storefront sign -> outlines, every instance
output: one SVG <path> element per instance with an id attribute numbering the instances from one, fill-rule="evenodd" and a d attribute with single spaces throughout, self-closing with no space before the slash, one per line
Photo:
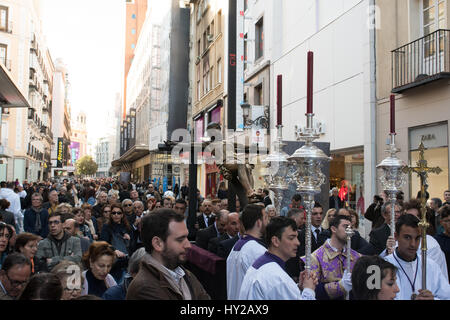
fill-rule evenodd
<path id="1" fill-rule="evenodd" d="M 58 138 L 57 143 L 57 168 L 62 168 L 63 166 L 63 155 L 64 151 L 63 138 Z"/>
<path id="2" fill-rule="evenodd" d="M 409 133 L 410 137 L 410 150 L 417 150 L 422 140 L 423 140 L 424 144 L 427 149 L 433 148 L 448 147 L 448 127 L 447 123 L 430 126 L 427 126 L 415 128 L 411 128 Z"/>

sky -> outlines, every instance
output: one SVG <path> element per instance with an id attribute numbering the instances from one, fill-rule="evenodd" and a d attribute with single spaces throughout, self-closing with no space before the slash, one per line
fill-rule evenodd
<path id="1" fill-rule="evenodd" d="M 94 144 L 97 139 L 105 135 L 107 123 L 107 112 L 114 112 L 116 93 L 121 92 L 123 79 L 125 27 L 125 0 L 42 0 L 42 24 L 46 39 L 53 61 L 61 57 L 67 68 L 71 85 L 70 99 L 72 110 L 72 117 L 76 117 L 77 111 L 84 111 L 87 116 L 88 140 Z"/>

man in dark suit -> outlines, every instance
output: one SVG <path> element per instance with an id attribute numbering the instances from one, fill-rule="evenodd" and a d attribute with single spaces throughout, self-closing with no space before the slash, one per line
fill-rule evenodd
<path id="1" fill-rule="evenodd" d="M 341 208 L 343 208 L 344 204 L 342 200 L 339 198 L 338 193 L 339 192 L 338 188 L 334 187 L 332 190 L 332 194 L 329 198 L 329 209 L 334 208 L 337 210 Z"/>
<path id="2" fill-rule="evenodd" d="M 226 224 L 224 233 L 218 237 L 213 238 L 209 240 L 208 247 L 208 251 L 213 252 L 211 253 L 217 254 L 218 250 L 218 247 L 219 243 L 225 240 L 231 239 L 235 237 L 238 233 L 240 228 L 239 215 L 238 213 L 234 212 L 229 214 L 228 215 L 227 224 Z"/>
<path id="3" fill-rule="evenodd" d="M 272 201 L 269 196 L 269 191 L 266 189 L 263 190 L 264 197 L 263 202 L 265 207 L 267 207 L 267 206 L 272 204 Z"/>
<path id="4" fill-rule="evenodd" d="M 372 230 L 369 234 L 370 238 L 369 242 L 374 251 L 374 253 L 378 255 L 386 249 L 386 244 L 389 237 L 391 233 L 390 227 L 391 219 L 391 205 L 388 203 L 384 203 L 381 208 L 382 215 L 385 221 L 381 226 L 377 228 Z M 395 220 L 397 221 L 402 213 L 402 208 L 396 204 L 395 207 Z"/>
<path id="5" fill-rule="evenodd" d="M 322 245 L 326 240 L 328 238 L 322 231 L 321 225 L 323 217 L 323 208 L 319 202 L 315 202 L 311 217 L 311 252 L 313 252 Z M 300 262 L 300 257 L 305 255 L 306 231 L 304 228 L 298 231 L 298 239 L 300 243 L 297 250 L 297 254 L 295 258 L 289 259 L 286 263 L 286 271 L 293 279 L 297 280 L 299 274 L 302 270 L 302 265 Z M 294 213 L 290 211 L 291 215 Z"/>
<path id="6" fill-rule="evenodd" d="M 219 243 L 217 251 L 217 255 L 222 258 L 226 259 L 229 257 L 228 256 L 236 243 L 240 238 L 241 236 L 241 234 L 239 234 L 234 237 L 233 238 L 222 241 Z"/>
<path id="7" fill-rule="evenodd" d="M 195 243 L 197 246 L 207 250 L 208 246 L 209 240 L 213 238 L 218 237 L 224 233 L 227 222 L 228 216 L 228 211 L 224 210 L 221 210 L 215 219 L 215 222 L 208 227 L 197 232 Z"/>
<path id="8" fill-rule="evenodd" d="M 198 229 L 200 230 L 208 227 L 215 222 L 214 214 L 213 216 L 212 213 L 212 201 L 207 199 L 203 201 L 199 207 L 199 209 L 201 213 L 197 218 Z"/>

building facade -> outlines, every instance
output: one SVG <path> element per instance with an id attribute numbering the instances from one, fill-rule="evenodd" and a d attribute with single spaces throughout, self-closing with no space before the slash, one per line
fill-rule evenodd
<path id="1" fill-rule="evenodd" d="M 88 134 L 87 129 L 87 124 L 86 122 L 87 118 L 85 112 L 79 111 L 76 117 L 72 117 L 71 126 L 71 135 L 70 140 L 71 140 L 69 148 L 70 150 L 70 155 L 69 166 L 75 167 L 77 160 L 87 155 Z"/>
<path id="2" fill-rule="evenodd" d="M 39 1 L 32 0 L 24 1 L 0 1 L 0 59 L 28 101 L 29 108 L 2 108 L 2 145 L 10 151 L 10 157 L 0 165 L 0 180 L 42 180 L 50 177 L 51 157 L 51 152 L 53 140 L 52 131 L 52 96 L 54 67 L 50 53 L 47 48 L 40 21 L 41 17 L 41 9 Z"/>
<path id="3" fill-rule="evenodd" d="M 400 0 L 396 1 L 380 0 L 377 4 L 381 19 L 377 33 L 376 59 L 377 63 L 377 163 L 386 157 L 385 149 L 390 127 L 390 95 L 395 93 L 396 143 L 400 151 L 397 155 L 409 165 L 417 166 L 419 144 L 422 140 L 426 149 L 425 158 L 431 167 L 440 167 L 443 171 L 438 175 L 428 174 L 428 191 L 431 198 L 443 198 L 444 191 L 449 189 L 449 150 L 448 146 L 449 138 L 448 124 L 450 119 L 450 88 L 449 84 L 450 60 L 450 33 L 449 29 L 450 5 L 448 0 Z M 406 199 L 416 198 L 421 185 L 416 175 L 409 175 L 403 189 Z M 378 183 L 378 190 L 382 189 Z"/>

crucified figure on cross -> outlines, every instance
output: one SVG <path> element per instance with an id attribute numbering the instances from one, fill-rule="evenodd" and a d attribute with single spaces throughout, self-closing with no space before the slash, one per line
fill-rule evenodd
<path id="1" fill-rule="evenodd" d="M 414 173 L 418 175 L 420 179 L 421 193 L 421 220 L 418 226 L 421 228 L 422 236 L 421 248 L 422 252 L 422 289 L 426 290 L 426 260 L 427 252 L 426 231 L 429 226 L 429 224 L 426 219 L 426 200 L 425 195 L 427 191 L 428 187 L 427 181 L 428 173 L 432 173 L 439 174 L 442 172 L 442 169 L 438 167 L 428 167 L 427 159 L 426 161 L 424 155 L 426 149 L 423 143 L 423 139 L 422 138 L 419 148 L 419 159 L 416 163 L 418 167 L 405 167 L 404 170 L 405 173 Z"/>

